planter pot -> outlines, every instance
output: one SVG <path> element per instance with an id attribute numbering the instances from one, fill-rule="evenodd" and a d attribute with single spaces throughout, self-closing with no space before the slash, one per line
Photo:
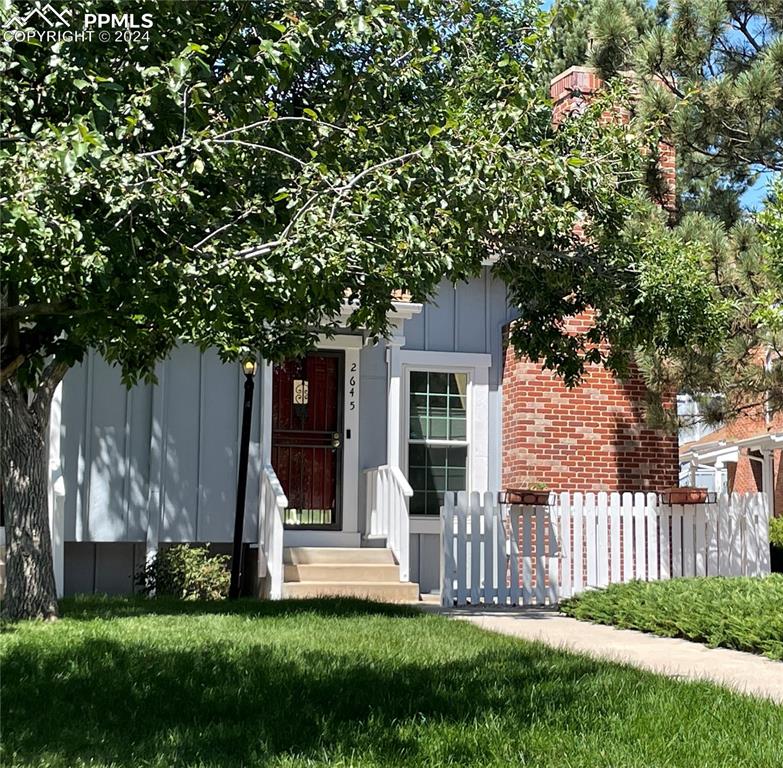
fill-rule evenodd
<path id="1" fill-rule="evenodd" d="M 522 489 L 508 489 L 502 494 L 504 503 L 518 505 L 539 506 L 548 504 L 551 492 L 550 490 Z"/>
<path id="2" fill-rule="evenodd" d="M 677 487 L 679 488 L 672 488 L 662 494 L 662 500 L 664 504 L 682 505 L 683 504 L 699 504 L 707 502 L 708 498 L 708 490 L 704 488 Z"/>
<path id="3" fill-rule="evenodd" d="M 771 572 L 776 573 L 783 573 L 783 547 L 778 547 L 770 545 L 771 563 Z"/>

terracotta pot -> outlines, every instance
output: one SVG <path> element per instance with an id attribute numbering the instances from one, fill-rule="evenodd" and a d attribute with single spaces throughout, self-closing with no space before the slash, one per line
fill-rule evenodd
<path id="1" fill-rule="evenodd" d="M 663 493 L 663 503 L 679 505 L 686 504 L 698 504 L 705 503 L 708 498 L 708 490 L 705 488 L 677 487 L 669 490 Z"/>
<path id="2" fill-rule="evenodd" d="M 532 506 L 548 505 L 551 492 L 550 490 L 522 489 L 506 489 L 503 495 L 503 501 L 508 504 Z"/>

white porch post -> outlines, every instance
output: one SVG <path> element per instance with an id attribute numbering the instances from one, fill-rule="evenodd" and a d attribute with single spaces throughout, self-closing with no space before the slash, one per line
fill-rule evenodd
<path id="1" fill-rule="evenodd" d="M 762 489 L 766 501 L 767 511 L 767 516 L 771 517 L 774 511 L 774 486 L 773 453 L 772 449 L 765 449 L 761 451 L 762 455 Z"/>
<path id="2" fill-rule="evenodd" d="M 387 369 L 388 373 L 387 390 L 387 464 L 400 467 L 401 447 L 401 431 L 403 407 L 402 400 L 403 389 L 401 379 L 402 369 L 400 355 L 400 349 L 405 341 L 404 336 L 393 336 L 387 340 Z"/>
<path id="3" fill-rule="evenodd" d="M 695 457 L 691 459 L 689 466 L 689 480 L 691 488 L 696 486 L 697 479 L 698 459 Z"/>
<path id="4" fill-rule="evenodd" d="M 62 381 L 57 387 L 52 398 L 48 440 L 49 464 L 49 484 L 48 495 L 49 521 L 52 543 L 52 551 L 56 591 L 58 597 L 62 597 L 64 588 L 64 512 L 65 490 L 62 470 L 61 453 Z"/>
<path id="5" fill-rule="evenodd" d="M 346 347 L 345 352 L 344 390 L 343 451 L 343 532 L 359 532 L 359 485 L 361 478 L 359 467 L 359 412 L 360 394 L 360 355 L 361 347 Z"/>
<path id="6" fill-rule="evenodd" d="M 723 476 L 722 471 L 724 467 L 723 461 L 717 460 L 714 465 L 714 478 L 715 490 L 717 494 L 723 493 L 725 489 L 724 487 Z"/>
<path id="7" fill-rule="evenodd" d="M 272 418 L 273 367 L 273 364 L 269 362 L 262 362 L 261 369 L 261 466 L 271 462 Z"/>

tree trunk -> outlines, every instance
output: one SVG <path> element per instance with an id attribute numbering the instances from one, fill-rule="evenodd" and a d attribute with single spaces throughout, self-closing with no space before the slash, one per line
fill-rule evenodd
<path id="1" fill-rule="evenodd" d="M 3 501 L 6 513 L 6 588 L 3 613 L 10 619 L 32 618 L 49 619 L 56 618 L 58 612 L 49 521 L 46 440 L 49 422 L 51 396 L 65 369 L 50 366 L 44 373 L 43 382 L 29 405 L 26 397 L 14 381 L 7 381 L 2 386 L 0 401 L 2 408 L 2 434 L 0 439 Z"/>

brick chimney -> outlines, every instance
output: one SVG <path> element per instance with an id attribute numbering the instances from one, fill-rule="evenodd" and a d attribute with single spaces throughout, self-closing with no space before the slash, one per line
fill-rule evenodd
<path id="1" fill-rule="evenodd" d="M 679 462 L 677 435 L 649 428 L 645 419 L 647 389 L 639 371 L 633 371 L 627 380 L 619 380 L 601 366 L 590 366 L 582 384 L 571 390 L 550 371 L 541 370 L 541 365 L 517 356 L 504 334 L 504 364 L 502 380 L 502 488 L 520 488 L 531 482 L 544 483 L 553 491 L 617 491 L 662 490 L 678 484 Z M 550 94 L 554 102 L 553 121 L 557 124 L 583 109 L 604 83 L 595 70 L 585 67 L 572 67 L 551 80 Z M 661 204 L 674 207 L 674 151 L 670 144 L 660 144 L 659 159 L 665 191 Z M 567 331 L 575 334 L 584 333 L 593 325 L 590 311 L 566 320 Z M 625 119 L 615 112 L 606 119 Z"/>
<path id="2" fill-rule="evenodd" d="M 582 66 L 573 66 L 552 79 L 550 85 L 550 96 L 554 103 L 553 114 L 553 124 L 559 124 L 570 115 L 580 113 L 590 101 L 592 96 L 602 87 L 604 82 L 595 69 Z M 661 141 L 657 149 L 657 158 L 658 180 L 654 185 L 655 200 L 672 216 L 676 209 L 676 156 L 673 144 Z M 632 82 L 636 77 L 634 72 L 624 72 L 623 76 Z M 607 118 L 628 120 L 628 115 L 606 115 Z"/>

